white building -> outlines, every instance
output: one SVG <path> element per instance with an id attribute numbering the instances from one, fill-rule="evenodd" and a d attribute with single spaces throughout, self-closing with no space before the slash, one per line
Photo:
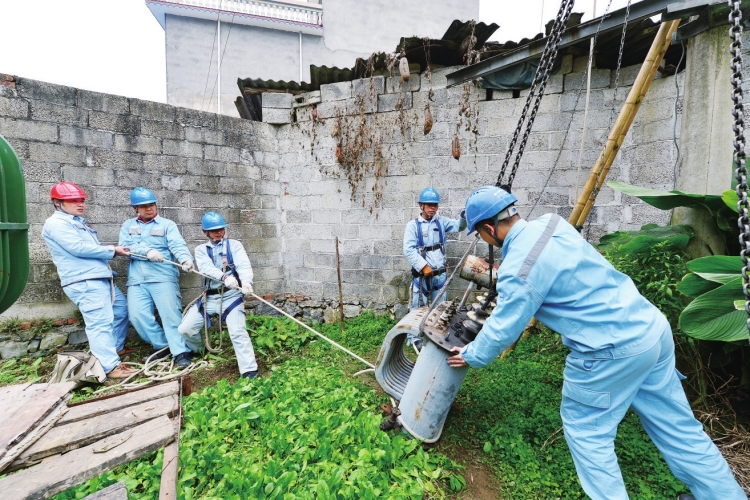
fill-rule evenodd
<path id="1" fill-rule="evenodd" d="M 215 112 L 220 106 L 221 114 L 237 116 L 234 100 L 240 94 L 236 83 L 238 78 L 259 78 L 267 80 L 309 81 L 311 64 L 352 68 L 357 57 L 365 58 L 377 51 L 393 52 L 401 37 L 414 35 L 440 38 L 454 19 L 466 21 L 479 18 L 479 0 L 324 0 L 303 1 L 295 0 L 146 0 L 146 4 L 164 29 L 166 37 L 167 99 L 168 104 Z"/>

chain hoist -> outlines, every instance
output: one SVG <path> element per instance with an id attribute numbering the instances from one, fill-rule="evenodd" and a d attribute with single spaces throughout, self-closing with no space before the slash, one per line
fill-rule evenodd
<path id="1" fill-rule="evenodd" d="M 750 277 L 748 273 L 748 256 L 750 252 L 750 219 L 748 215 L 748 209 L 749 205 L 744 130 L 742 78 L 742 57 L 741 53 L 742 41 L 742 13 L 740 9 L 740 0 L 729 0 L 728 4 L 731 9 L 729 20 L 731 26 L 729 34 L 732 41 L 730 45 L 732 75 L 731 79 L 732 87 L 731 97 L 733 102 L 732 114 L 734 119 L 733 125 L 734 137 L 733 141 L 734 149 L 734 161 L 737 167 L 735 174 L 737 181 L 736 192 L 738 196 L 738 226 L 740 230 L 739 241 L 741 249 L 740 254 L 743 264 L 742 272 L 743 282 L 743 290 L 745 297 L 745 310 L 748 316 L 746 325 L 750 333 Z"/>
<path id="2" fill-rule="evenodd" d="M 496 185 L 500 186 L 504 184 L 511 187 L 527 141 L 547 83 L 557 56 L 562 34 L 565 31 L 575 0 L 562 0 L 560 7 L 541 57 L 540 62 L 528 93 L 526 101 L 506 154 Z M 512 167 L 506 182 L 502 182 L 508 165 L 528 112 L 534 97 L 536 97 L 523 135 Z"/>

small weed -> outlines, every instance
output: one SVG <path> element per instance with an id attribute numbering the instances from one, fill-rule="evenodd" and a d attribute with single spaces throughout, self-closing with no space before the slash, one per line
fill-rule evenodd
<path id="1" fill-rule="evenodd" d="M 0 368 L 0 386 L 20 384 L 23 383 L 33 383 L 38 381 L 42 378 L 38 373 L 38 369 L 43 360 L 42 356 L 35 359 L 27 358 L 16 358 L 5 361 Z"/>

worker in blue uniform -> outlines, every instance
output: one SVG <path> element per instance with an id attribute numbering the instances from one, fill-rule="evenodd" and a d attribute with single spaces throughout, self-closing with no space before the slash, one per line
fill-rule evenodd
<path id="1" fill-rule="evenodd" d="M 183 271 L 190 271 L 194 266 L 191 254 L 175 223 L 158 215 L 156 203 L 157 199 L 153 192 L 143 187 L 136 187 L 130 194 L 130 203 L 138 216 L 123 222 L 119 237 L 120 245 L 129 247 L 132 254 L 138 254 L 144 257 L 131 255 L 127 281 L 129 318 L 139 335 L 155 349 L 151 361 L 167 356 L 171 353 L 177 366 L 183 368 L 190 365 L 192 352 L 177 331 L 181 321 L 182 302 L 178 280 L 179 269 L 165 262 L 164 259 L 181 263 Z M 154 307 L 158 312 L 163 326 L 156 321 Z M 168 345 L 169 349 L 156 353 Z"/>
<path id="2" fill-rule="evenodd" d="M 446 234 L 459 232 L 466 228 L 466 219 L 451 219 L 437 214 L 440 201 L 439 193 L 433 187 L 426 187 L 420 194 L 418 200 L 421 215 L 407 223 L 404 234 L 403 243 L 403 251 L 412 268 L 412 299 L 411 308 L 430 305 L 437 297 L 439 291 L 447 279 L 446 270 Z M 440 301 L 446 300 L 444 293 Z"/>
<path id="3" fill-rule="evenodd" d="M 45 221 L 42 233 L 58 272 L 64 292 L 80 310 L 85 324 L 85 329 L 91 352 L 99 361 L 109 379 L 120 379 L 133 376 L 136 372 L 121 362 L 120 355 L 125 353 L 124 345 L 128 326 L 128 311 L 125 297 L 113 281 L 114 273 L 107 262 L 117 256 L 129 256 L 129 249 L 125 246 L 100 245 L 96 231 L 87 225 L 84 217 L 87 195 L 80 187 L 71 182 L 59 182 L 52 187 L 50 196 L 56 212 Z"/>
<path id="4" fill-rule="evenodd" d="M 221 315 L 222 322 L 226 324 L 236 355 L 241 377 L 253 379 L 258 375 L 258 368 L 251 340 L 246 329 L 244 305 L 244 297 L 253 294 L 253 272 L 248 256 L 240 241 L 225 238 L 227 224 L 222 216 L 215 212 L 208 212 L 202 217 L 201 226 L 209 241 L 196 247 L 195 258 L 199 271 L 215 279 L 204 278 L 204 295 L 186 313 L 179 328 L 179 332 L 192 350 L 197 352 L 203 350 L 201 331 L 209 317 L 214 314 Z"/>
<path id="5" fill-rule="evenodd" d="M 695 498 L 731 500 L 748 498 L 735 480 L 724 458 L 693 415 L 680 381 L 685 378 L 676 370 L 672 330 L 662 313 L 640 294 L 631 279 L 618 271 L 568 223 L 555 214 L 545 215 L 531 222 L 521 219 L 514 204 L 518 200 L 510 193 L 493 185 L 476 189 L 468 198 L 465 209 L 469 232 L 477 231 L 483 240 L 502 249 L 502 261 L 497 278 L 497 305 L 474 341 L 461 348 L 447 360 L 452 367 L 485 367 L 518 339 L 533 316 L 561 335 L 562 341 L 570 350 L 564 371 L 561 410 L 564 433 L 583 489 L 591 498 L 613 500 L 628 498 L 614 450 L 614 441 L 618 426 L 629 408 L 633 409 L 675 476 L 688 485 Z"/>

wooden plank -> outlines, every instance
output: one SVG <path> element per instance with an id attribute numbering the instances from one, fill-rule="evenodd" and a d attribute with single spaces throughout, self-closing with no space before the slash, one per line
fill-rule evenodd
<path id="1" fill-rule="evenodd" d="M 59 421 L 58 425 L 63 425 L 89 418 L 143 402 L 161 398 L 179 393 L 179 381 L 170 381 L 170 382 L 146 388 L 128 392 L 97 400 L 82 403 L 75 405 L 69 405 L 69 412 Z"/>
<path id="2" fill-rule="evenodd" d="M 85 446 L 108 436 L 118 433 L 147 421 L 163 415 L 175 414 L 179 408 L 178 395 L 173 395 L 121 409 L 116 411 L 66 425 L 55 426 L 33 445 L 23 452 L 19 458 L 7 470 L 15 470 L 33 465 L 43 458 Z"/>
<path id="3" fill-rule="evenodd" d="M 128 500 L 128 496 L 126 486 L 124 481 L 120 481 L 110 486 L 85 497 L 81 500 Z"/>
<path id="4" fill-rule="evenodd" d="M 67 411 L 67 407 L 64 399 L 30 432 L 17 444 L 9 448 L 4 456 L 0 460 L 0 471 L 2 471 L 9 465 L 29 447 L 33 444 L 53 426 Z M 71 397 L 68 394 L 66 398 Z"/>
<path id="5" fill-rule="evenodd" d="M 13 386 L 0 388 L 0 407 L 4 408 L 0 422 L 0 459 L 6 454 L 9 448 L 17 444 L 51 413 L 54 408 L 67 398 L 69 393 L 75 385 L 72 381 L 59 384 L 35 384 L 20 386 Z"/>
<path id="6" fill-rule="evenodd" d="M 135 427 L 92 444 L 49 459 L 38 465 L 0 479 L 0 488 L 4 498 L 21 499 L 47 499 L 129 461 L 157 450 L 174 439 L 174 431 L 173 424 L 167 416 L 162 416 Z"/>
<path id="7" fill-rule="evenodd" d="M 160 486 L 159 500 L 177 500 L 177 482 L 179 454 L 179 433 L 180 423 L 177 419 L 173 419 L 175 434 L 175 440 L 166 447 L 164 452 Z"/>

